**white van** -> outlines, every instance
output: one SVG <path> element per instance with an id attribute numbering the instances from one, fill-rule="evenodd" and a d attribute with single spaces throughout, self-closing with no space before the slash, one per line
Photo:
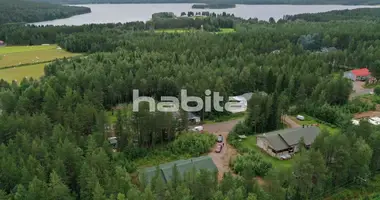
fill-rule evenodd
<path id="1" fill-rule="evenodd" d="M 297 117 L 296 118 L 301 121 L 304 121 L 305 119 L 305 117 L 301 115 L 297 115 Z"/>

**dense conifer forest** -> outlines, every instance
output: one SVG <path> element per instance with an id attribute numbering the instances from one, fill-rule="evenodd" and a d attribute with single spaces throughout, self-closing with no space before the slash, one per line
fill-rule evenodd
<path id="1" fill-rule="evenodd" d="M 380 18 L 380 11 L 379 9 L 367 8 L 360 8 L 362 9 L 346 10 L 339 10 L 333 11 L 314 14 L 300 14 L 292 16 L 285 16 L 284 18 L 288 20 L 302 20 L 318 22 L 325 22 L 335 20 L 379 20 Z"/>
<path id="2" fill-rule="evenodd" d="M 26 22 L 26 23 L 52 20 L 61 18 L 65 18 L 70 17 L 74 15 L 82 14 L 91 12 L 92 11 L 88 8 L 83 7 L 65 6 L 47 3 L 38 3 L 29 1 L 19 0 L 0 0 L 0 24 Z"/>
<path id="3" fill-rule="evenodd" d="M 380 79 L 380 24 L 375 20 L 335 20 L 323 22 L 308 22 L 301 20 L 259 21 L 255 19 L 243 20 L 226 14 L 198 19 L 156 17 L 154 21 L 96 25 L 45 27 L 27 26 L 16 24 L 0 25 L 0 39 L 4 37 L 9 45 L 37 45 L 45 43 L 57 43 L 67 51 L 84 53 L 84 56 L 54 61 L 45 67 L 45 76 L 36 80 L 31 78 L 11 83 L 0 80 L 0 199 L 35 200 L 49 199 L 120 200 L 130 199 L 201 200 L 244 200 L 297 200 L 330 198 L 335 199 L 369 199 L 380 189 L 379 180 L 375 178 L 380 168 L 380 129 L 365 122 L 356 127 L 350 122 L 352 114 L 373 109 L 374 105 L 358 100 L 349 100 L 352 89 L 352 82 L 342 77 L 342 71 L 367 66 L 376 78 Z M 237 176 L 228 173 L 220 183 L 214 172 L 191 170 L 184 176 L 178 176 L 178 170 L 174 167 L 172 181 L 165 185 L 159 174 L 150 182 L 138 179 L 139 161 L 157 156 L 164 158 L 172 156 L 198 156 L 208 152 L 216 139 L 205 134 L 188 133 L 186 120 L 183 111 L 179 119 L 161 112 L 149 112 L 146 104 L 140 104 L 140 111 L 132 113 L 122 109 L 113 110 L 117 105 L 132 103 L 132 89 L 139 89 L 141 95 L 157 98 L 164 96 L 178 96 L 180 89 L 187 89 L 189 95 L 194 95 L 205 98 L 205 89 L 219 92 L 223 96 L 237 95 L 248 92 L 254 93 L 248 104 L 248 111 L 243 121 L 234 128 L 227 140 L 243 154 L 230 164 Z M 238 135 L 253 135 L 282 128 L 281 116 L 295 113 L 306 113 L 334 127 L 339 131 L 323 130 L 309 150 L 302 149 L 290 167 L 281 169 L 271 165 L 261 156 L 240 146 Z M 199 115 L 205 119 L 212 119 L 229 113 L 199 111 Z M 118 136 L 117 152 L 113 152 L 107 140 L 111 132 Z M 154 32 L 164 28 L 178 28 L 196 30 L 177 33 Z M 234 28 L 235 32 L 227 33 L 217 33 L 220 28 Z M 261 185 L 255 180 L 259 175 L 268 181 Z M 361 190 L 361 196 L 350 195 L 351 190 Z M 111 122 L 106 111 L 112 112 L 116 120 Z M 335 51 L 321 51 L 334 46 Z"/>

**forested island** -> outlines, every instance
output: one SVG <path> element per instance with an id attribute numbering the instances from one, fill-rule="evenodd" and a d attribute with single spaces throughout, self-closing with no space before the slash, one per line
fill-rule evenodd
<path id="1" fill-rule="evenodd" d="M 234 8 L 237 6 L 234 4 L 220 4 L 214 3 L 216 4 L 196 4 L 192 5 L 192 8 L 195 9 L 221 9 Z"/>
<path id="2" fill-rule="evenodd" d="M 41 3 L 36 2 L 21 0 L 0 0 L 0 24 L 9 23 L 16 23 L 21 22 L 26 23 L 44 21 L 70 17 L 76 15 L 90 13 L 91 9 L 86 7 L 68 6 L 47 3 L 39 2 Z"/>
<path id="3" fill-rule="evenodd" d="M 374 94 L 352 97 L 354 82 L 343 77 L 345 71 L 365 67 L 371 71 L 373 78 L 380 80 L 380 18 L 375 15 L 380 9 L 352 11 L 359 16 L 352 19 L 342 17 L 350 13 L 333 12 L 298 16 L 288 16 L 280 20 L 259 21 L 255 19 L 244 20 L 227 13 L 206 15 L 198 18 L 191 12 L 184 13 L 183 17 L 175 17 L 169 12 L 155 14 L 151 21 L 108 24 L 96 24 L 77 26 L 39 26 L 19 24 L 0 24 L 0 39 L 10 47 L 0 46 L 1 53 L 15 45 L 58 44 L 62 49 L 82 54 L 77 57 L 59 59 L 45 65 L 43 77 L 29 77 L 13 82 L 0 79 L 0 199 L 31 200 L 140 200 L 246 200 L 365 199 L 374 200 L 380 197 L 380 126 L 373 125 L 363 118 L 357 126 L 350 120 L 364 112 L 373 113 L 380 101 L 380 85 L 376 82 Z M 233 122 L 237 125 L 226 131 L 222 146 L 228 146 L 228 151 L 215 154 L 216 138 L 220 132 L 191 132 L 188 113 L 181 109 L 177 114 L 150 111 L 148 103 L 140 103 L 136 112 L 131 109 L 135 89 L 139 90 L 140 96 L 149 96 L 159 101 L 162 96 L 180 96 L 181 89 L 187 89 L 188 95 L 206 99 L 208 90 L 218 92 L 224 97 L 253 93 L 245 112 L 238 118 L 229 112 L 207 111 L 205 107 L 194 113 L 207 123 L 219 130 Z M 265 133 L 293 128 L 303 130 L 306 126 L 319 127 L 320 132 L 312 145 L 307 145 L 304 137 L 297 141 L 298 152 L 289 160 L 281 160 L 261 151 L 256 145 L 258 136 Z M 234 156 L 218 171 L 183 166 L 203 155 L 218 156 L 231 151 Z M 170 168 L 159 169 L 173 161 L 181 163 Z M 147 167 L 155 168 L 148 178 L 143 171 Z M 295 119 L 298 114 L 306 116 L 303 121 Z M 229 33 L 219 33 L 218 29 L 230 29 Z M 294 122 L 298 127 L 291 127 L 286 120 Z M 117 145 L 110 144 L 110 138 L 117 141 Z M 170 29 L 181 30 L 173 33 Z M 218 119 L 223 124 L 215 124 Z M 0 77 L 4 75 L 0 68 Z"/>
<path id="4" fill-rule="evenodd" d="M 286 20 L 290 20 L 294 21 L 297 20 L 301 20 L 319 22 L 325 22 L 335 20 L 376 20 L 380 19 L 380 10 L 378 9 L 364 8 L 359 8 L 361 9 L 347 10 L 339 10 L 320 13 L 310 14 L 301 14 L 290 16 L 284 16 L 285 21 Z"/>
<path id="5" fill-rule="evenodd" d="M 379 0 L 238 0 L 224 0 L 222 1 L 218 1 L 218 3 L 227 4 L 284 4 L 307 5 L 313 5 L 330 4 L 334 5 L 338 4 L 347 5 L 374 5 L 379 4 Z M 113 3 L 117 4 L 126 3 L 206 3 L 206 4 L 211 2 L 207 0 L 33 0 L 36 1 L 66 4 L 88 4 L 95 3 L 93 4 L 104 3 Z"/>

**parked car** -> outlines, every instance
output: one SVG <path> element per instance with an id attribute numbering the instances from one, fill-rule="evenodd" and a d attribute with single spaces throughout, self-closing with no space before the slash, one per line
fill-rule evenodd
<path id="1" fill-rule="evenodd" d="M 218 144 L 219 143 L 222 143 L 223 141 L 223 136 L 221 135 L 219 135 L 217 139 Z"/>
<path id="2" fill-rule="evenodd" d="M 287 160 L 291 158 L 291 155 L 287 154 L 285 155 L 280 156 L 280 159 L 283 160 Z"/>
<path id="3" fill-rule="evenodd" d="M 297 115 L 297 117 L 296 118 L 301 121 L 304 121 L 305 119 L 305 117 L 301 115 Z"/>
<path id="4" fill-rule="evenodd" d="M 220 153 L 222 151 L 223 145 L 222 144 L 218 144 L 215 151 L 216 153 Z"/>
<path id="5" fill-rule="evenodd" d="M 202 133 L 203 131 L 203 126 L 197 126 L 193 128 L 192 127 L 191 131 L 200 132 Z"/>

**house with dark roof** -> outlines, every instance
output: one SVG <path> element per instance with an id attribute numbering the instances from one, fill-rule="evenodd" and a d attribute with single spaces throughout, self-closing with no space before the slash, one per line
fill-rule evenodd
<path id="1" fill-rule="evenodd" d="M 365 81 L 370 79 L 371 77 L 371 72 L 367 69 L 369 68 L 362 68 L 360 69 L 355 69 L 350 71 L 344 72 L 344 77 L 349 79 L 353 81 Z"/>
<path id="2" fill-rule="evenodd" d="M 201 157 L 193 158 L 186 160 L 179 160 L 159 165 L 158 167 L 158 171 L 157 172 L 157 167 L 152 167 L 146 168 L 140 171 L 140 181 L 145 181 L 150 182 L 157 174 L 162 177 L 162 178 L 166 184 L 167 183 L 171 181 L 173 174 L 173 167 L 176 166 L 179 173 L 182 177 L 191 170 L 195 169 L 197 171 L 202 170 L 217 171 L 217 168 L 215 164 L 210 156 L 203 156 Z M 141 180 L 144 179 L 146 180 Z"/>
<path id="3" fill-rule="evenodd" d="M 256 145 L 265 151 L 272 156 L 280 158 L 282 156 L 284 156 L 298 152 L 298 144 L 302 137 L 304 139 L 305 147 L 309 148 L 319 134 L 320 130 L 317 126 L 310 126 L 308 127 L 303 127 L 287 129 L 279 130 L 263 134 L 257 136 L 257 140 Z"/>

